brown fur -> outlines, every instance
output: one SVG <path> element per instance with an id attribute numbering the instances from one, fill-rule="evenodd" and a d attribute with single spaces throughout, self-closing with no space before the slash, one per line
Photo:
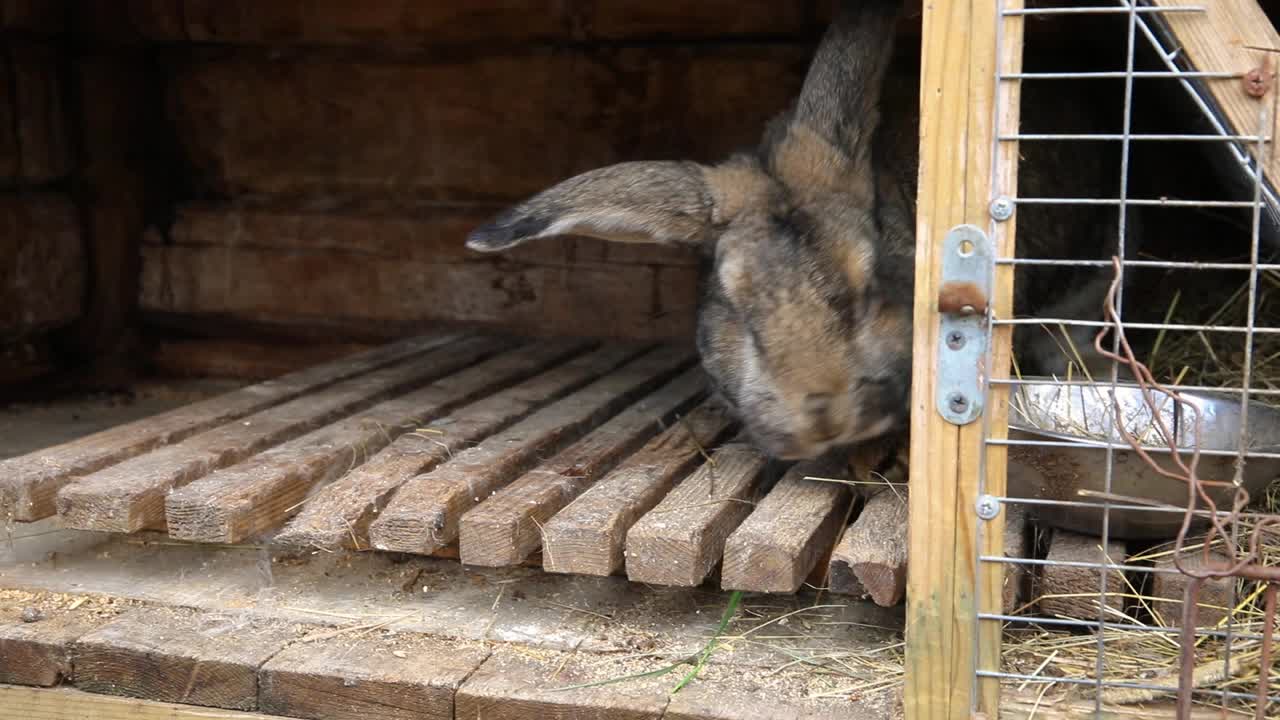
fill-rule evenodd
<path id="1" fill-rule="evenodd" d="M 491 252 L 551 234 L 574 234 L 619 241 L 687 244 L 701 247 L 711 259 L 698 312 L 698 344 L 703 364 L 720 394 L 733 406 L 757 445 L 777 458 L 808 458 L 905 427 L 911 367 L 911 325 L 918 128 L 916 75 L 903 71 L 886 83 L 899 0 L 845 0 L 820 45 L 794 109 L 771 123 L 756 154 L 736 156 L 713 168 L 674 162 L 627 163 L 592 171 L 566 181 L 509 210 L 471 234 L 468 246 Z M 1092 229 L 1084 243 L 1065 218 L 1027 208 L 1019 211 L 1026 248 L 1057 256 L 1072 243 L 1094 246 Z M 1068 165 L 1086 185 L 1103 176 L 1071 156 L 1043 158 L 1058 174 Z M 1030 186 L 1047 195 L 1046 184 L 1031 178 Z"/>

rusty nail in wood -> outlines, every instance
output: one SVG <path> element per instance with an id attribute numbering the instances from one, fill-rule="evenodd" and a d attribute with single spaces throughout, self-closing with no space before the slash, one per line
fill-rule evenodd
<path id="1" fill-rule="evenodd" d="M 1270 56 L 1264 56 L 1260 66 L 1249 71 L 1243 76 L 1244 91 L 1253 98 L 1262 98 L 1270 91 L 1274 75 L 1271 66 Z"/>

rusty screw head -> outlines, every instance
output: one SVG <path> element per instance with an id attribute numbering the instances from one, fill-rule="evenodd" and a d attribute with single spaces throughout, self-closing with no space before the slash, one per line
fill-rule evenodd
<path id="1" fill-rule="evenodd" d="M 1243 84 L 1245 92 L 1250 96 L 1256 98 L 1261 98 L 1265 96 L 1270 89 L 1274 74 L 1266 64 L 1262 66 L 1248 71 L 1243 77 Z"/>

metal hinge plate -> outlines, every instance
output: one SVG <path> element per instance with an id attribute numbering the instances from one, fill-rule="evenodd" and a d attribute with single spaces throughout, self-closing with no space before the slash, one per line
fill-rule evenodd
<path id="1" fill-rule="evenodd" d="M 943 244 L 941 284 L 937 303 L 940 317 L 937 363 L 936 399 L 937 409 L 947 421 L 957 425 L 969 424 L 981 416 L 984 398 L 982 369 L 987 350 L 987 329 L 992 267 L 992 257 L 989 239 L 981 229 L 972 225 L 960 225 L 949 231 Z"/>

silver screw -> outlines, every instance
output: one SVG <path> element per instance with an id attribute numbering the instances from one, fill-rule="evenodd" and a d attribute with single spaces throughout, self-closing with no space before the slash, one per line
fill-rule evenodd
<path id="1" fill-rule="evenodd" d="M 993 200 L 989 208 L 989 212 L 992 218 L 1000 222 L 1006 221 L 1012 217 L 1014 210 L 1014 203 L 1008 198 L 1003 196 Z"/>
<path id="2" fill-rule="evenodd" d="M 962 332 L 957 331 L 950 331 L 946 338 L 946 343 L 948 348 L 958 351 L 964 347 L 966 343 L 966 340 Z"/>
<path id="3" fill-rule="evenodd" d="M 981 520 L 992 520 L 998 516 L 1000 509 L 1000 502 L 993 496 L 985 494 L 977 498 L 976 509 L 977 514 Z"/>
<path id="4" fill-rule="evenodd" d="M 969 401 L 963 394 L 958 392 L 950 395 L 948 399 L 950 409 L 953 413 L 962 414 L 966 412 L 969 406 Z"/>

